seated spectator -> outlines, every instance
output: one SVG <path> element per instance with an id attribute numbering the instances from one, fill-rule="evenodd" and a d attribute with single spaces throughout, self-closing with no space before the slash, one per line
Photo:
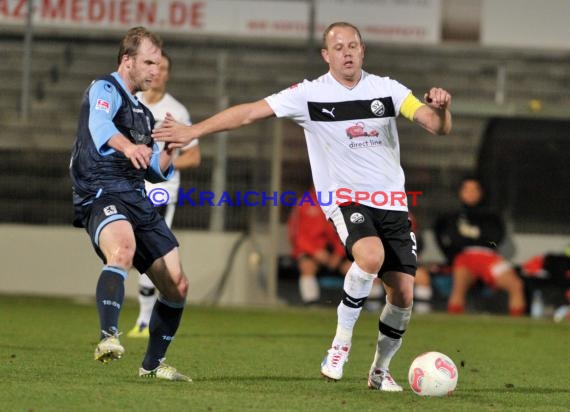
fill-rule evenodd
<path id="1" fill-rule="evenodd" d="M 540 279 L 556 293 L 552 296 L 552 302 L 557 309 L 554 312 L 554 320 L 558 322 L 565 319 L 570 320 L 570 247 L 568 247 L 564 253 L 548 253 L 536 256 L 530 259 L 523 264 L 521 268 L 522 275 L 531 279 Z"/>
<path id="2" fill-rule="evenodd" d="M 526 310 L 526 301 L 524 293 L 524 284 L 513 268 L 512 264 L 499 254 L 497 248 L 505 239 L 505 225 L 500 216 L 485 209 L 482 204 L 483 192 L 480 181 L 476 177 L 469 176 L 462 179 L 459 188 L 458 195 L 462 205 L 458 211 L 444 215 L 437 219 L 435 226 L 435 234 L 438 245 L 452 268 L 453 281 L 451 293 L 448 302 L 448 313 L 462 313 L 465 309 L 466 297 L 469 290 L 478 280 L 490 287 L 507 291 L 509 298 L 509 311 L 512 316 L 522 316 Z"/>
<path id="3" fill-rule="evenodd" d="M 344 276 L 352 263 L 346 257 L 345 249 L 340 240 L 332 224 L 327 221 L 317 201 L 315 190 L 312 186 L 309 192 L 311 201 L 299 201 L 292 211 L 288 221 L 288 234 L 292 249 L 292 256 L 296 260 L 299 272 L 299 289 L 302 301 L 306 304 L 318 303 L 320 297 L 320 289 L 317 277 L 319 270 L 326 269 L 331 272 Z"/>

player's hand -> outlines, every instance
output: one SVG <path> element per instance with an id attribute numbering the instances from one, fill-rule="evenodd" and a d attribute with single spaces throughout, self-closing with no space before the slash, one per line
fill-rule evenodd
<path id="1" fill-rule="evenodd" d="M 160 127 L 153 130 L 152 136 L 155 140 L 160 141 L 168 142 L 168 148 L 171 150 L 185 146 L 197 137 L 192 135 L 191 127 L 177 122 L 169 112 L 160 126 Z"/>
<path id="2" fill-rule="evenodd" d="M 444 90 L 445 89 L 433 87 L 424 95 L 424 99 L 428 106 L 437 109 L 441 109 L 445 110 L 450 106 L 451 102 L 451 94 Z"/>
<path id="3" fill-rule="evenodd" d="M 138 145 L 132 144 L 126 148 L 124 152 L 125 155 L 131 162 L 136 169 L 146 169 L 149 167 L 152 154 L 152 149 L 145 145 Z"/>

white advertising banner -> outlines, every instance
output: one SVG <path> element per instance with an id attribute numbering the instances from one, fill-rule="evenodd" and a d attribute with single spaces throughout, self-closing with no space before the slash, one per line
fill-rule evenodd
<path id="1" fill-rule="evenodd" d="M 553 49 L 570 49 L 570 0 L 549 0 L 545 1 L 527 0 L 483 0 L 483 5 L 481 23 L 481 44 L 488 46 L 496 46 Z"/>
<path id="2" fill-rule="evenodd" d="M 35 0 L 33 20 L 35 28 L 79 33 L 109 31 L 123 31 L 130 27 L 141 25 L 161 33 L 194 34 L 251 38 L 285 38 L 302 40 L 308 38 L 310 8 L 308 2 L 300 0 L 275 0 L 269 1 L 249 0 L 77 0 Z M 367 42 L 438 43 L 441 37 L 441 0 L 316 0 L 316 36 L 320 35 L 325 27 L 332 22 L 341 20 L 350 22 L 358 26 Z M 0 0 L 0 26 L 23 26 L 26 20 L 27 0 Z"/>
<path id="3" fill-rule="evenodd" d="M 366 42 L 388 42 L 434 44 L 441 42 L 441 15 L 441 0 L 319 0 L 317 4 L 317 10 L 316 15 L 318 24 L 317 31 L 320 35 L 327 25 L 335 21 L 348 21 L 358 26 Z"/>

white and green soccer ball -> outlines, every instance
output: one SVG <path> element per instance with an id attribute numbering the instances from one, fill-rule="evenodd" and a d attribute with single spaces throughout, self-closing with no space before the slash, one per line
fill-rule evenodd
<path id="1" fill-rule="evenodd" d="M 446 396 L 452 394 L 456 387 L 458 379 L 458 371 L 454 362 L 446 355 L 439 352 L 432 351 L 421 354 L 415 358 L 410 367 L 408 375 L 408 381 L 411 388 L 415 393 L 421 396 Z"/>

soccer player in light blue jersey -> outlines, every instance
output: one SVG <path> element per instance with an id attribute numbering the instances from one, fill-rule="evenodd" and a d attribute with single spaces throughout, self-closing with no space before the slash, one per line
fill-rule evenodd
<path id="1" fill-rule="evenodd" d="M 117 71 L 99 78 L 87 88 L 81 106 L 77 133 L 71 157 L 70 172 L 73 184 L 74 225 L 85 228 L 96 252 L 104 264 L 96 288 L 96 299 L 100 323 L 100 340 L 94 352 L 95 360 L 105 363 L 123 357 L 124 349 L 119 340 L 119 316 L 124 298 L 124 282 L 132 265 L 141 273 L 147 273 L 161 293 L 150 318 L 148 347 L 138 373 L 140 377 L 182 381 L 192 380 L 164 362 L 166 352 L 179 326 L 187 294 L 188 281 L 181 267 L 177 241 L 163 219 L 145 196 L 145 179 L 156 183 L 169 179 L 173 173 L 172 159 L 173 149 L 160 151 L 151 136 L 154 120 L 152 113 L 134 97 L 136 92 L 148 89 L 159 68 L 162 44 L 161 39 L 141 26 L 128 31 L 120 43 Z"/>

